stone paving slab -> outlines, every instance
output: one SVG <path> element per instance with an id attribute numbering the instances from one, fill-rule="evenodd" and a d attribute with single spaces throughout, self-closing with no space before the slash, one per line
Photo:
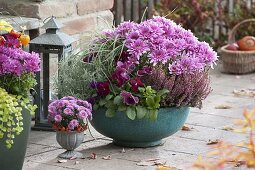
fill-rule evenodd
<path id="1" fill-rule="evenodd" d="M 64 170 L 68 169 L 79 170 L 95 170 L 99 169 L 114 170 L 155 170 L 155 166 L 137 166 L 136 164 L 141 160 L 158 158 L 162 161 L 166 161 L 169 166 L 181 169 L 189 169 L 193 162 L 201 155 L 209 159 L 214 159 L 212 156 L 208 157 L 207 153 L 213 150 L 211 146 L 207 145 L 207 141 L 218 139 L 233 143 L 238 143 L 247 140 L 246 134 L 237 134 L 230 131 L 226 131 L 221 128 L 226 127 L 233 127 L 235 120 L 243 117 L 242 114 L 244 108 L 251 109 L 255 107 L 255 98 L 241 96 L 237 97 L 232 92 L 236 89 L 240 89 L 255 88 L 255 73 L 246 75 L 233 75 L 221 74 L 217 69 L 212 72 L 212 85 L 213 91 L 204 102 L 202 110 L 192 108 L 186 123 L 192 129 L 189 131 L 180 131 L 164 140 L 164 144 L 157 147 L 145 148 L 124 148 L 125 153 L 122 153 L 123 147 L 116 146 L 112 144 L 112 140 L 103 136 L 91 128 L 91 135 L 87 130 L 85 140 L 77 150 L 84 154 L 85 159 L 69 160 L 65 163 L 57 163 L 58 160 L 57 155 L 65 151 L 57 143 L 55 137 L 55 132 L 44 132 L 32 131 L 30 135 L 29 144 L 23 170 Z M 214 107 L 222 105 L 232 106 L 228 109 L 217 109 Z M 97 159 L 93 160 L 88 159 L 91 153 L 97 153 Z M 101 157 L 111 155 L 111 160 L 105 160 Z M 245 169 L 243 166 L 236 168 L 225 168 L 228 169 Z"/>
<path id="2" fill-rule="evenodd" d="M 246 135 L 245 134 L 235 133 L 232 132 L 214 128 L 208 128 L 208 127 L 189 125 L 188 123 L 188 126 L 195 128 L 190 131 L 180 131 L 173 135 L 178 137 L 187 139 L 194 140 L 204 141 L 204 145 L 205 144 L 210 140 L 217 140 L 215 139 L 223 140 L 229 142 L 238 142 L 242 141 L 246 139 Z M 181 140 L 180 138 L 180 142 L 181 144 Z"/>
<path id="3" fill-rule="evenodd" d="M 26 157 L 31 157 L 35 155 L 37 155 L 41 153 L 48 152 L 52 152 L 50 151 L 56 150 L 62 148 L 59 146 L 54 146 L 44 145 L 29 143 L 28 148 L 27 146 Z"/>

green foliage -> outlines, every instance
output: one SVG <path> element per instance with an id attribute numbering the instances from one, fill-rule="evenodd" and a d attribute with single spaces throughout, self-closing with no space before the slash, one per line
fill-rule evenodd
<path id="1" fill-rule="evenodd" d="M 6 89 L 5 90 L 9 93 L 15 95 L 19 95 L 24 97 L 28 97 L 28 93 L 30 89 L 31 89 L 36 85 L 36 81 L 33 73 L 24 73 L 20 76 L 12 75 L 8 75 L 0 76 L 0 88 Z"/>
<path id="2" fill-rule="evenodd" d="M 29 110 L 31 114 L 35 114 L 34 113 L 36 106 L 31 105 L 29 99 L 21 96 L 14 95 L 8 94 L 6 90 L 2 88 L 0 88 L 0 94 L 1 98 L 0 103 L 0 140 L 5 137 L 6 139 L 6 146 L 7 148 L 11 148 L 13 144 L 13 139 L 22 132 L 23 128 L 23 124 L 22 119 L 23 121 L 22 112 L 23 108 Z"/>
<path id="3" fill-rule="evenodd" d="M 157 119 L 158 110 L 160 107 L 160 102 L 162 98 L 164 98 L 169 91 L 165 89 L 163 89 L 157 92 L 157 91 L 151 88 L 151 86 L 146 86 L 148 87 L 141 88 L 140 86 L 139 90 L 140 91 L 135 94 L 140 97 L 140 103 L 142 104 L 138 105 L 128 106 L 123 103 L 123 99 L 120 95 L 114 96 L 110 94 L 108 95 L 104 98 L 99 100 L 98 104 L 95 104 L 93 109 L 96 110 L 100 107 L 104 107 L 107 109 L 106 112 L 106 117 L 114 117 L 117 111 L 124 112 L 125 112 L 128 118 L 132 120 L 137 119 L 147 118 L 153 121 Z"/>
<path id="4" fill-rule="evenodd" d="M 90 84 L 93 80 L 100 81 L 105 81 L 110 72 L 112 72 L 115 67 L 114 62 L 115 57 L 120 55 L 124 47 L 124 44 L 117 44 L 117 40 L 113 40 L 105 39 L 105 42 L 91 42 L 94 44 L 89 46 L 93 48 L 93 54 L 90 48 L 87 48 L 62 60 L 59 65 L 58 76 L 55 81 L 55 85 L 58 92 L 61 96 L 73 96 L 85 100 L 92 96 L 93 96 L 94 92 L 90 89 Z M 84 59 L 91 57 L 92 62 L 84 62 Z M 110 88 L 114 91 L 116 89 L 113 87 Z"/>

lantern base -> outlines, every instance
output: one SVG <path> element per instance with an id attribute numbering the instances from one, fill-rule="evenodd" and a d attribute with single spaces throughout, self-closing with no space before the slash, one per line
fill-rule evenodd
<path id="1" fill-rule="evenodd" d="M 32 130 L 41 131 L 55 131 L 50 124 L 46 123 L 41 123 L 35 122 L 34 126 L 31 127 Z"/>

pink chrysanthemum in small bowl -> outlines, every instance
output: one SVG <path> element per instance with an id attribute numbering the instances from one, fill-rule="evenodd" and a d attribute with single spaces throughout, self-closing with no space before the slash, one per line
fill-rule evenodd
<path id="1" fill-rule="evenodd" d="M 77 99 L 73 97 L 69 96 L 62 98 L 58 100 L 53 101 L 49 104 L 48 109 L 49 114 L 48 115 L 48 121 L 53 124 L 53 128 L 59 131 L 74 131 L 81 132 L 87 129 L 87 124 L 86 119 L 92 119 L 92 108 L 91 104 L 86 101 Z"/>

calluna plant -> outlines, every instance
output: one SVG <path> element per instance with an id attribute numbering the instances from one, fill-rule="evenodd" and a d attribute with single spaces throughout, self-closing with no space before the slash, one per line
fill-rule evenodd
<path id="1" fill-rule="evenodd" d="M 23 129 L 22 114 L 23 109 L 28 109 L 32 115 L 37 107 L 30 104 L 29 95 L 29 91 L 33 88 L 36 83 L 35 76 L 35 72 L 39 71 L 40 67 L 40 60 L 39 55 L 33 52 L 31 53 L 25 52 L 21 47 L 29 42 L 29 38 L 28 36 L 14 30 L 11 25 L 4 21 L 0 19 L 0 30 L 8 32 L 6 34 L 0 37 L 0 97 L 0 139 L 6 137 L 6 145 L 8 149 L 12 146 L 15 136 L 21 133 Z"/>
<path id="2" fill-rule="evenodd" d="M 189 31 L 184 29 L 172 21 L 161 17 L 154 17 L 154 18 L 143 22 L 139 24 L 131 22 L 125 22 L 121 24 L 116 28 L 112 30 L 106 31 L 99 35 L 87 49 L 78 54 L 63 61 L 60 66 L 58 89 L 61 95 L 76 95 L 83 98 L 88 98 L 96 110 L 99 107 L 107 107 L 106 116 L 111 117 L 118 111 L 126 112 L 127 116 L 132 119 L 145 117 L 156 120 L 159 107 L 170 107 L 193 106 L 201 107 L 201 101 L 210 93 L 208 70 L 214 64 L 217 59 L 217 55 L 207 43 L 201 42 Z"/>
<path id="3" fill-rule="evenodd" d="M 59 131 L 74 131 L 81 132 L 85 130 L 86 130 L 87 126 L 86 119 L 92 119 L 92 105 L 86 101 L 80 100 L 75 98 L 71 96 L 68 96 L 54 101 L 49 104 L 48 111 L 49 112 L 48 117 L 49 122 L 53 124 L 53 128 Z"/>

